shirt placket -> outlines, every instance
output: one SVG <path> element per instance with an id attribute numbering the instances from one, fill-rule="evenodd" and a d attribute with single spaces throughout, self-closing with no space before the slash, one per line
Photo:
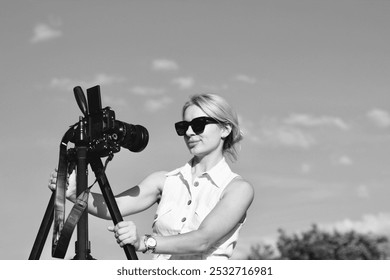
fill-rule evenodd
<path id="1" fill-rule="evenodd" d="M 189 227 L 194 226 L 189 224 L 190 220 L 189 217 L 193 217 L 195 214 L 195 206 L 194 202 L 196 199 L 197 195 L 199 191 L 200 181 L 199 183 L 200 178 L 196 178 L 192 184 L 190 179 L 189 183 L 187 180 L 189 187 L 190 185 L 190 190 L 188 193 L 187 199 L 186 200 L 183 204 L 183 209 L 182 214 L 179 219 L 180 219 L 181 227 L 181 232 L 186 232 L 190 231 Z"/>

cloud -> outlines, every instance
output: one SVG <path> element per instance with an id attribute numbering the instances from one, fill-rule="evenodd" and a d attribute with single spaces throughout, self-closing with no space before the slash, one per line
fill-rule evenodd
<path id="1" fill-rule="evenodd" d="M 49 87 L 51 88 L 58 89 L 64 91 L 70 91 L 76 86 L 80 84 L 80 82 L 78 81 L 73 80 L 69 78 L 53 78 L 50 82 Z"/>
<path id="2" fill-rule="evenodd" d="M 210 84 L 204 84 L 206 85 L 202 85 L 202 87 L 205 91 L 210 92 L 219 92 L 224 91 L 230 88 L 229 87 L 227 84 L 214 85 Z"/>
<path id="3" fill-rule="evenodd" d="M 350 128 L 349 127 L 342 119 L 334 117 L 328 116 L 315 117 L 305 114 L 292 114 L 292 115 L 285 119 L 284 121 L 286 124 L 304 126 L 308 127 L 329 126 L 338 128 L 342 130 L 347 130 Z"/>
<path id="4" fill-rule="evenodd" d="M 127 107 L 128 105 L 127 101 L 123 98 L 119 97 L 120 98 L 115 98 L 106 94 L 102 96 L 102 102 L 103 104 L 107 104 L 108 106 L 117 108 L 118 107 Z"/>
<path id="5" fill-rule="evenodd" d="M 79 85 L 84 88 L 88 88 L 95 85 L 106 86 L 118 83 L 125 81 L 125 78 L 119 76 L 103 74 L 101 73 L 102 74 L 98 74 L 91 80 L 86 82 L 86 81 L 72 79 L 64 77 L 65 78 L 54 78 L 50 81 L 49 86 L 51 88 L 57 89 L 63 91 L 72 91 L 74 87 Z"/>
<path id="6" fill-rule="evenodd" d="M 110 85 L 123 82 L 125 79 L 124 77 L 112 75 L 102 74 L 97 74 L 93 80 L 88 83 L 92 85 Z"/>
<path id="7" fill-rule="evenodd" d="M 353 164 L 353 160 L 349 157 L 344 155 L 345 156 L 341 156 L 338 160 L 339 164 L 344 165 L 351 165 Z"/>
<path id="8" fill-rule="evenodd" d="M 339 197 L 345 190 L 345 184 L 338 182 L 326 182 L 314 180 L 309 177 L 299 175 L 295 176 L 281 176 L 278 174 L 255 174 L 258 185 L 264 186 L 263 187 L 275 190 L 282 190 L 289 197 L 290 201 L 294 201 L 294 203 L 308 203 L 330 201 L 334 200 L 335 197 Z"/>
<path id="9" fill-rule="evenodd" d="M 293 127 L 285 126 L 271 126 L 262 128 L 260 132 L 259 139 L 261 143 L 273 146 L 280 146 L 295 147 L 307 149 L 316 144 L 316 141 L 313 136 L 298 129 Z"/>
<path id="10" fill-rule="evenodd" d="M 248 76 L 244 74 L 239 74 L 237 75 L 233 78 L 237 81 L 249 84 L 255 84 L 257 82 L 256 78 Z"/>
<path id="11" fill-rule="evenodd" d="M 243 134 L 244 138 L 249 140 L 252 142 L 256 143 L 260 143 L 260 137 L 256 135 L 256 133 L 258 129 L 253 121 L 247 119 L 240 114 L 238 114 L 239 123 Z"/>
<path id="12" fill-rule="evenodd" d="M 165 96 L 158 98 L 148 99 L 145 103 L 145 109 L 150 112 L 153 113 L 164 108 L 173 102 L 173 99 L 169 97 Z"/>
<path id="13" fill-rule="evenodd" d="M 245 139 L 247 139 L 254 143 L 261 145 L 275 147 L 287 147 L 308 149 L 317 143 L 314 137 L 310 134 L 303 131 L 298 128 L 288 125 L 282 123 L 276 119 L 263 119 L 258 123 L 256 123 L 243 117 L 242 115 L 239 115 L 239 120 Z"/>
<path id="14" fill-rule="evenodd" d="M 147 87 L 141 86 L 135 86 L 134 88 L 133 86 L 130 90 L 133 94 L 143 96 L 156 96 L 161 95 L 165 93 L 165 90 L 162 88 Z"/>
<path id="15" fill-rule="evenodd" d="M 62 31 L 54 28 L 46 24 L 40 23 L 42 24 L 37 24 L 34 28 L 33 32 L 33 36 L 31 39 L 31 43 L 38 43 L 51 40 L 58 38 L 62 36 Z"/>
<path id="16" fill-rule="evenodd" d="M 353 165 L 354 162 L 353 161 L 349 156 L 345 155 L 340 155 L 342 156 L 332 156 L 331 162 L 332 161 L 334 165 L 348 166 Z"/>
<path id="17" fill-rule="evenodd" d="M 358 197 L 363 198 L 368 198 L 369 196 L 369 191 L 367 186 L 365 185 L 361 185 L 359 186 L 358 186 L 356 190 L 357 194 Z"/>
<path id="18" fill-rule="evenodd" d="M 352 230 L 363 233 L 371 233 L 388 235 L 390 231 L 390 213 L 380 213 L 376 214 L 369 214 L 363 215 L 362 220 L 357 220 L 345 219 L 341 221 L 337 222 L 333 224 L 328 224 L 320 225 L 319 227 L 326 230 L 337 230 L 341 232 L 344 232 Z"/>
<path id="19" fill-rule="evenodd" d="M 157 59 L 152 62 L 152 69 L 158 71 L 171 71 L 178 70 L 179 68 L 178 64 L 175 61 L 166 59 Z"/>
<path id="20" fill-rule="evenodd" d="M 244 132 L 244 136 L 249 136 L 248 139 L 255 143 L 273 147 L 286 147 L 308 149 L 317 144 L 317 140 L 312 132 L 308 128 L 324 127 L 324 126 L 336 128 L 342 130 L 346 130 L 350 129 L 349 125 L 341 119 L 336 117 L 328 116 L 315 117 L 307 114 L 292 114 L 285 118 L 262 118 L 257 124 L 246 119 L 242 123 L 240 120 Z M 353 163 L 351 159 L 345 156 L 333 160 L 335 164 L 348 165 Z"/>
<path id="21" fill-rule="evenodd" d="M 312 168 L 312 166 L 310 164 L 306 163 L 302 163 L 301 166 L 301 171 L 303 174 L 307 174 L 311 172 Z"/>
<path id="22" fill-rule="evenodd" d="M 374 124 L 375 125 L 379 127 L 385 128 L 390 126 L 390 114 L 386 111 L 379 109 L 373 109 L 367 113 L 367 116 Z"/>
<path id="23" fill-rule="evenodd" d="M 179 87 L 179 89 L 184 90 L 192 88 L 194 85 L 194 79 L 191 77 L 181 77 L 171 80 L 173 81 L 171 82 Z"/>
<path id="24" fill-rule="evenodd" d="M 135 86 L 130 89 L 130 90 L 133 94 L 145 97 L 147 98 L 144 105 L 146 111 L 153 113 L 166 107 L 173 102 L 173 99 L 165 95 L 165 89 L 163 88 L 159 88 L 143 86 Z"/>

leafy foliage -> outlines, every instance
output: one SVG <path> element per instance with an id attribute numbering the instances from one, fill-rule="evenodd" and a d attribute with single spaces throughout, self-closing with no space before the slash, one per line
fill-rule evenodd
<path id="1" fill-rule="evenodd" d="M 268 244 L 260 243 L 261 244 L 252 245 L 250 254 L 248 255 L 248 259 L 251 260 L 265 260 L 274 259 L 275 253 L 275 251 L 272 246 Z"/>
<path id="2" fill-rule="evenodd" d="M 371 260 L 386 259 L 390 257 L 390 244 L 388 238 L 384 236 L 378 236 L 370 234 L 364 234 L 353 231 L 342 233 L 335 231 L 331 233 L 321 230 L 314 224 L 311 229 L 300 234 L 295 234 L 289 235 L 283 230 L 279 229 L 279 235 L 276 246 L 279 253 L 277 256 L 271 245 L 259 244 L 252 246 L 248 259 L 279 259 L 302 260 Z"/>

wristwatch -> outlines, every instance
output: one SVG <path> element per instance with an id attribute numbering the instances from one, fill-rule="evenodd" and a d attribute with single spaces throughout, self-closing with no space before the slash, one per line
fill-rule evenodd
<path id="1" fill-rule="evenodd" d="M 156 239 L 152 236 L 148 234 L 146 234 L 144 238 L 145 251 L 144 249 L 143 253 L 154 253 L 157 245 L 157 243 Z"/>

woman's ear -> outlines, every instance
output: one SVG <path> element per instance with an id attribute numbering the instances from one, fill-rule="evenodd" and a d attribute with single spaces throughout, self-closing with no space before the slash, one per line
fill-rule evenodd
<path id="1" fill-rule="evenodd" d="M 230 124 L 226 124 L 228 125 L 224 125 L 222 128 L 221 138 L 223 138 L 223 139 L 227 137 L 228 137 L 232 130 L 232 128 Z"/>

